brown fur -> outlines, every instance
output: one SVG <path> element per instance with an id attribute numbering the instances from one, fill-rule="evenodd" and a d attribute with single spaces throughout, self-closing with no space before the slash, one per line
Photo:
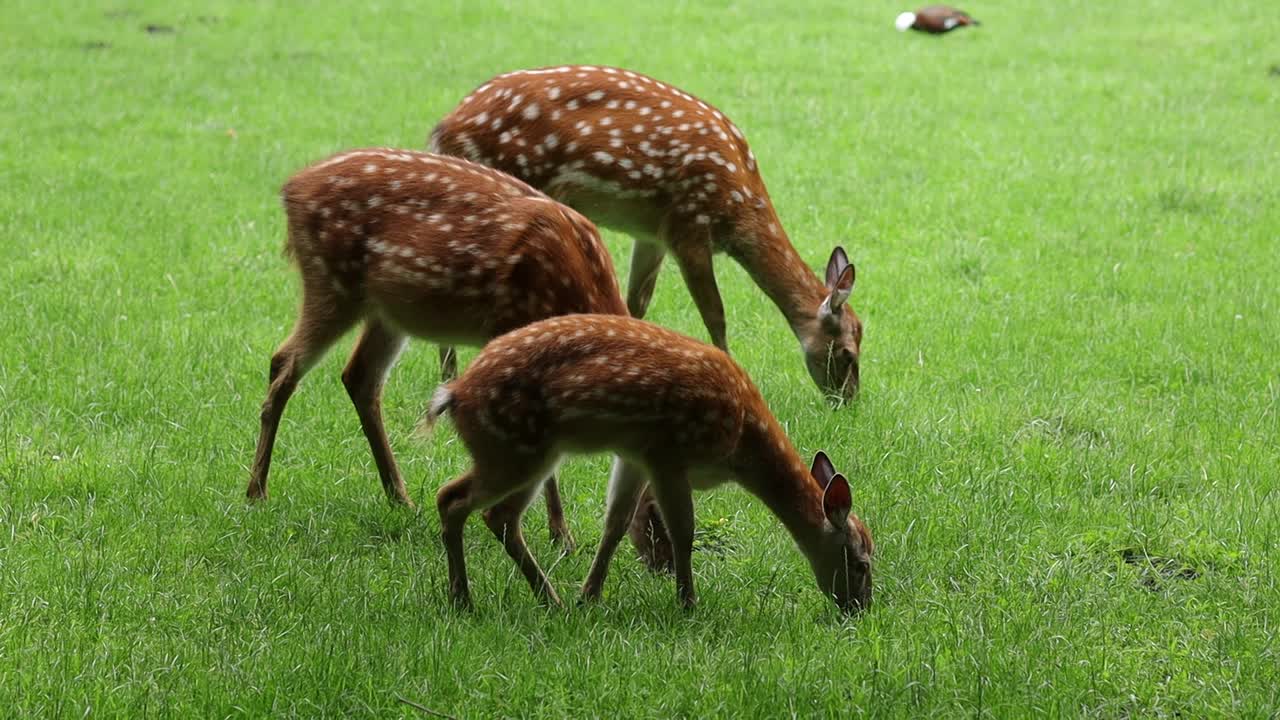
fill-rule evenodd
<path id="1" fill-rule="evenodd" d="M 931 34 L 943 34 L 962 27 L 980 25 L 980 23 L 965 12 L 950 6 L 940 5 L 929 5 L 916 11 L 916 19 L 911 29 Z"/>
<path id="2" fill-rule="evenodd" d="M 272 357 L 269 393 L 262 409 L 261 430 L 248 491 L 250 498 L 265 498 L 272 451 L 281 413 L 298 382 L 336 340 L 357 323 L 365 324 L 343 377 L 375 459 L 386 494 L 391 500 L 411 505 L 383 429 L 379 400 L 383 381 L 407 337 L 475 345 L 536 320 L 569 313 L 627 313 L 609 256 L 594 226 L 582 215 L 503 173 L 456 158 L 404 150 L 370 149 L 338 154 L 296 173 L 281 190 L 289 229 L 284 252 L 296 263 L 304 293 L 294 330 Z M 568 541 L 552 478 L 547 489 L 553 534 Z"/>
<path id="3" fill-rule="evenodd" d="M 504 529 L 502 537 L 536 593 L 553 602 L 559 599 L 519 539 L 520 516 L 541 476 L 566 453 L 610 451 L 631 463 L 614 470 L 603 539 L 583 592 L 588 599 L 599 596 L 613 551 L 625 530 L 645 481 L 649 483 L 669 531 L 680 598 L 687 606 L 695 602 L 690 564 L 693 527 L 691 490 L 734 480 L 762 500 L 784 524 L 810 562 L 821 587 L 848 611 L 870 602 L 871 538 L 848 506 L 848 492 L 827 498 L 822 481 L 810 472 L 742 368 L 721 350 L 651 324 L 621 316 L 577 315 L 536 322 L 490 342 L 462 376 L 441 390 L 432 407 L 447 408 L 475 464 L 466 474 L 440 490 L 437 501 L 450 562 L 451 588 L 456 601 L 470 602 L 460 540 L 468 514 L 487 507 L 486 522 Z"/>
<path id="4" fill-rule="evenodd" d="M 495 77 L 469 95 L 433 129 L 429 141 L 431 149 L 500 168 L 582 211 L 597 223 L 632 233 L 638 241 L 632 258 L 627 303 L 633 317 L 644 317 L 664 254 L 673 253 L 715 346 L 728 350 L 723 307 L 712 266 L 712 254 L 724 251 L 738 261 L 780 309 L 799 341 L 814 382 L 826 392 L 850 397 L 856 388 L 862 324 L 850 307 L 820 323 L 821 309 L 832 291 L 806 264 L 787 238 L 745 137 L 723 113 L 698 98 L 655 79 L 628 70 L 590 66 L 565 66 L 513 72 Z"/>

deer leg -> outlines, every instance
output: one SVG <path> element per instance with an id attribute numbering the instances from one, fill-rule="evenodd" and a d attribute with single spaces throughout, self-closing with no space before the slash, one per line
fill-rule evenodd
<path id="1" fill-rule="evenodd" d="M 633 249 L 630 267 L 626 302 L 631 316 L 637 318 L 643 318 L 653 295 L 660 268 L 666 253 L 662 243 L 636 239 Z"/>
<path id="2" fill-rule="evenodd" d="M 547 479 L 543 487 L 550 537 L 553 543 L 560 546 L 562 554 L 568 554 L 572 552 L 575 546 L 575 541 L 566 523 L 556 476 L 552 474 Z"/>
<path id="3" fill-rule="evenodd" d="M 601 541 L 581 591 L 581 601 L 594 601 L 600 597 L 612 557 L 621 538 L 626 531 L 630 520 L 636 509 L 636 502 L 647 480 L 642 468 L 615 458 L 608 488 L 606 513 Z"/>
<path id="4" fill-rule="evenodd" d="M 457 375 L 457 356 L 455 348 L 452 346 L 441 345 L 439 348 L 440 368 L 441 366 L 440 375 L 441 382 L 446 382 L 454 379 Z"/>
<path id="5" fill-rule="evenodd" d="M 441 531 L 448 561 L 451 599 L 458 607 L 469 608 L 471 604 L 463 550 L 463 531 L 467 519 L 474 510 L 492 505 L 511 494 L 517 494 L 510 506 L 494 515 L 496 520 L 506 525 L 512 522 L 513 505 L 518 504 L 521 512 L 538 488 L 538 479 L 544 477 L 549 464 L 534 457 L 521 457 L 515 464 L 507 463 L 500 466 L 478 463 L 465 473 L 439 490 L 436 497 L 437 508 L 441 519 Z M 523 539 L 517 531 L 513 537 L 523 548 Z M 509 541 L 505 535 L 500 537 L 506 546 Z M 514 512 L 517 529 L 519 512 Z M 490 514 L 486 512 L 486 523 L 490 523 Z"/>
<path id="6" fill-rule="evenodd" d="M 672 572 L 674 568 L 672 549 L 667 529 L 650 488 L 645 488 L 639 498 L 628 529 L 628 534 L 633 546 L 647 566 L 654 572 Z"/>
<path id="7" fill-rule="evenodd" d="M 714 345 L 724 351 L 728 351 L 723 303 L 718 288 L 713 269 L 710 233 L 704 229 L 699 231 L 696 225 L 690 230 L 667 230 L 667 241 L 679 265 L 682 275 Z"/>
<path id="8" fill-rule="evenodd" d="M 473 468 L 438 490 L 436 501 L 441 521 L 441 533 L 447 556 L 450 598 L 456 606 L 469 609 L 472 605 L 468 585 L 463 547 L 463 530 L 474 505 L 472 487 L 477 471 Z"/>
<path id="9" fill-rule="evenodd" d="M 378 319 L 369 319 L 342 374 L 342 380 L 358 414 L 363 431 L 369 443 L 386 495 L 391 502 L 413 507 L 394 459 L 385 430 L 381 410 L 381 395 L 386 376 L 405 343 L 405 336 L 390 329 Z"/>
<path id="10" fill-rule="evenodd" d="M 484 512 L 485 523 L 501 543 L 508 554 L 515 562 L 537 597 L 545 603 L 559 607 L 562 603 L 550 582 L 528 549 L 521 531 L 521 516 L 538 490 L 538 483 L 531 483 L 517 490 Z"/>
<path id="11" fill-rule="evenodd" d="M 692 490 L 683 470 L 670 469 L 655 473 L 650 485 L 653 489 L 667 526 L 672 545 L 678 596 L 681 603 L 686 609 L 691 608 L 697 603 L 691 566 L 691 559 L 694 529 Z"/>
<path id="12" fill-rule="evenodd" d="M 304 296 L 299 316 L 290 335 L 279 347 L 271 358 L 268 392 L 260 413 L 260 431 L 246 496 L 252 500 L 266 499 L 269 472 L 275 440 L 280 420 L 289 399 L 304 375 L 324 354 L 327 350 L 355 321 L 355 314 L 328 301 L 326 292 L 314 292 L 307 294 L 304 289 Z"/>

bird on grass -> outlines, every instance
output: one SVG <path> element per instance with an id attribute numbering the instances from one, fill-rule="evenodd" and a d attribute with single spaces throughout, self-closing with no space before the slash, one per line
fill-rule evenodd
<path id="1" fill-rule="evenodd" d="M 930 5 L 913 12 L 903 12 L 896 18 L 895 25 L 899 31 L 904 32 L 909 29 L 932 34 L 942 34 L 963 26 L 977 26 L 982 24 L 965 12 L 945 5 Z"/>

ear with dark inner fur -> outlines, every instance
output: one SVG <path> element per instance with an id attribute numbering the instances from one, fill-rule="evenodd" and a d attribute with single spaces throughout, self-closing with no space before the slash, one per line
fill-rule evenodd
<path id="1" fill-rule="evenodd" d="M 814 459 L 811 466 L 811 476 L 819 483 L 820 487 L 826 488 L 833 476 L 837 474 L 832 463 L 824 451 L 819 450 L 815 455 Z"/>
<path id="2" fill-rule="evenodd" d="M 821 313 L 824 319 L 835 319 L 839 317 L 843 306 L 851 294 L 855 278 L 855 267 L 851 264 L 847 264 L 835 280 L 827 297 L 823 302 Z"/>
<path id="3" fill-rule="evenodd" d="M 827 288 L 831 289 L 835 287 L 835 283 L 846 266 L 850 264 L 846 253 L 841 246 L 836 246 L 832 252 L 827 265 L 825 275 L 825 283 Z"/>
<path id="4" fill-rule="evenodd" d="M 847 479 L 837 472 L 831 479 L 824 492 L 822 501 L 824 513 L 831 524 L 837 528 L 844 528 L 852 508 L 851 493 Z"/>

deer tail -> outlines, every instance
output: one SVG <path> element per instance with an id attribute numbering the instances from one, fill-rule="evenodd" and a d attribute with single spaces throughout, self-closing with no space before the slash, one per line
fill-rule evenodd
<path id="1" fill-rule="evenodd" d="M 447 413 L 452 408 L 454 401 L 453 391 L 449 384 L 442 384 L 436 389 L 430 402 L 426 413 L 415 428 L 415 433 L 424 435 L 432 429 L 439 418 Z"/>

